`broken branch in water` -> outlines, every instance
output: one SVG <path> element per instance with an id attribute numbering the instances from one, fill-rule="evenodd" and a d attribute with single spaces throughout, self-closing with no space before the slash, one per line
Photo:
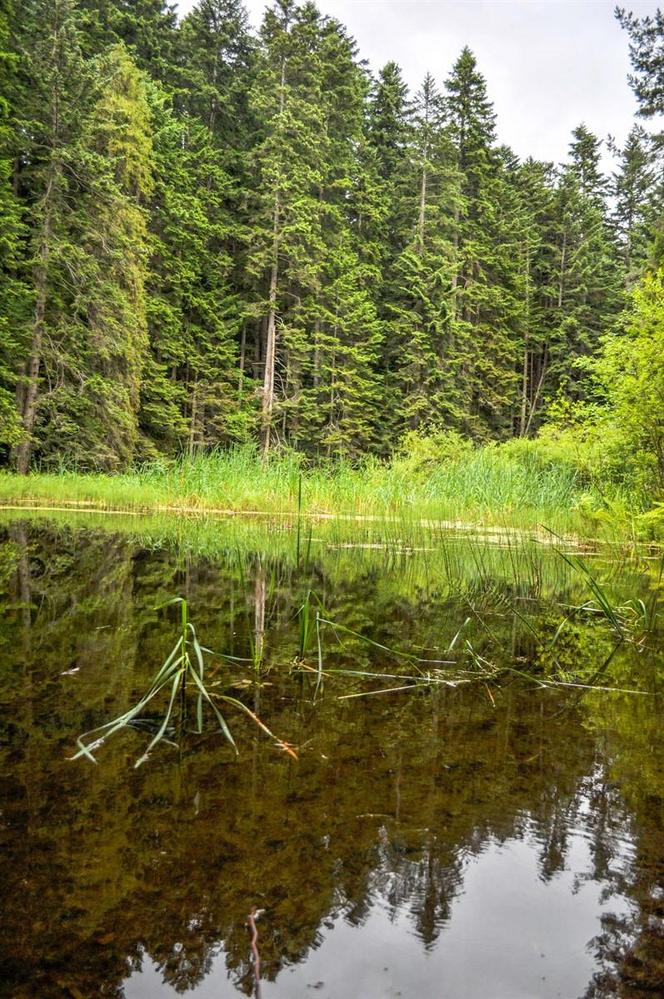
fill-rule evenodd
<path id="1" fill-rule="evenodd" d="M 254 906 L 247 918 L 247 927 L 251 935 L 250 943 L 253 956 L 253 967 L 256 999 L 260 999 L 260 977 L 261 971 L 260 956 L 257 945 L 258 933 L 256 923 L 265 910 L 257 909 Z"/>

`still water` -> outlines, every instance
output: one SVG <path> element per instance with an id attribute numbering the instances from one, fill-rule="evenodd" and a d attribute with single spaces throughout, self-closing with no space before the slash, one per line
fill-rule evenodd
<path id="1" fill-rule="evenodd" d="M 481 545 L 458 538 L 421 547 L 297 537 L 275 530 L 225 534 L 221 527 L 167 529 L 154 525 L 6 519 L 0 524 L 0 761 L 0 996 L 15 999 L 167 998 L 226 999 L 243 994 L 272 999 L 521 999 L 664 995 L 664 742 L 660 722 L 661 632 L 619 643 L 605 619 L 572 610 L 588 600 L 587 581 L 551 549 Z M 210 718 L 202 736 L 186 726 L 135 768 L 155 726 L 119 732 L 97 754 L 98 764 L 71 759 L 78 735 L 122 713 L 141 695 L 177 639 L 179 609 L 165 602 L 183 596 L 202 645 L 238 659 L 212 660 L 212 675 L 299 752 L 294 761 L 239 712 L 225 712 L 240 752 L 237 758 Z M 372 694 L 404 683 L 331 672 L 414 674 L 414 659 L 453 660 L 450 677 L 485 662 L 519 669 L 490 680 Z M 662 581 L 652 559 L 621 563 L 589 552 L 585 558 L 619 602 L 631 594 L 646 602 Z M 598 683 L 643 691 L 641 695 L 538 686 L 521 674 L 593 677 L 606 664 Z M 260 982 L 256 983 L 247 920 L 254 909 L 264 910 L 257 921 Z M 334 623 L 318 631 L 310 624 L 317 614 Z"/>

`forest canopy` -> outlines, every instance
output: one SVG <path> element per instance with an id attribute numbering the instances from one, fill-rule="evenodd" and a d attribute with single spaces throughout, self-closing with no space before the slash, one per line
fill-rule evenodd
<path id="1" fill-rule="evenodd" d="M 451 67 L 434 67 L 411 94 L 395 61 L 371 74 L 344 26 L 309 2 L 275 0 L 255 35 L 239 0 L 202 0 L 182 19 L 162 0 L 0 0 L 0 461 L 18 470 L 67 466 L 113 473 L 150 460 L 256 442 L 264 452 L 290 447 L 312 460 L 390 456 L 404 439 L 444 433 L 479 443 L 537 436 L 562 448 L 570 434 L 609 449 L 616 471 L 655 493 L 664 483 L 664 353 L 662 271 L 662 136 L 646 126 L 664 110 L 664 20 L 617 11 L 629 47 L 640 118 L 621 147 L 612 146 L 615 168 L 608 176 L 602 169 L 602 142 L 580 121 L 563 164 L 520 159 L 497 139 L 496 118 L 480 65 L 466 46 Z"/>

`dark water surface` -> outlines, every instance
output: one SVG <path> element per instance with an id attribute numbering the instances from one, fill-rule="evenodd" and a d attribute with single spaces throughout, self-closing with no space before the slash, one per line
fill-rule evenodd
<path id="1" fill-rule="evenodd" d="M 512 999 L 664 996 L 664 746 L 659 695 L 661 632 L 617 645 L 615 632 L 600 615 L 570 610 L 590 598 L 586 581 L 551 550 L 483 547 L 460 539 L 416 553 L 401 544 L 356 548 L 265 532 L 259 543 L 212 528 L 170 530 L 137 525 L 130 531 L 6 519 L 0 529 L 0 761 L 0 996 L 18 999 L 90 999 L 94 997 L 223 999 L 256 993 L 246 919 L 254 907 L 266 910 L 257 922 L 263 999 Z M 202 644 L 251 662 L 216 661 L 212 674 L 300 752 L 295 762 L 238 712 L 225 712 L 239 748 L 238 760 L 209 718 L 205 734 L 184 733 L 177 747 L 161 744 L 139 770 L 133 766 L 151 737 L 147 730 L 121 732 L 99 751 L 97 764 L 69 760 L 79 734 L 124 712 L 141 694 L 177 639 L 179 608 L 158 606 L 183 595 Z M 489 662 L 546 678 L 557 672 L 646 692 L 642 695 L 540 687 L 511 672 L 494 681 L 342 699 L 342 695 L 401 685 L 401 681 L 330 676 L 318 685 L 318 669 L 315 611 L 341 626 L 321 629 L 323 667 L 412 675 L 414 663 L 379 647 L 430 659 L 451 658 L 463 669 Z M 654 562 L 612 563 L 587 555 L 618 602 L 637 597 L 646 603 L 662 582 Z"/>

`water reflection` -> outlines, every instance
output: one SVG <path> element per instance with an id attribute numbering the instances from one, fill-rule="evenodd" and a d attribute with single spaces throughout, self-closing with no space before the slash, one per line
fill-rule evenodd
<path id="1" fill-rule="evenodd" d="M 152 549 L 133 537 L 16 524 L 0 549 L 3 664 L 0 683 L 2 786 L 0 790 L 0 885 L 5 902 L 0 920 L 0 995 L 20 999 L 105 996 L 148 999 L 185 993 L 199 998 L 252 994 L 253 982 L 246 918 L 253 905 L 267 910 L 259 925 L 264 999 L 320 995 L 329 999 L 401 997 L 638 996 L 663 991 L 662 744 L 656 698 L 583 696 L 513 684 L 493 693 L 480 687 L 341 702 L 329 683 L 313 706 L 313 682 L 289 669 L 300 643 L 297 614 L 304 592 L 314 586 L 332 617 L 384 644 L 433 652 L 468 618 L 468 592 L 477 617 L 466 627 L 475 647 L 495 656 L 494 638 L 512 654 L 533 661 L 554 618 L 551 608 L 538 603 L 538 638 L 513 611 L 509 565 L 455 554 L 454 578 L 433 561 L 387 566 L 381 554 L 332 554 L 301 568 L 267 554 L 196 556 L 175 545 Z M 262 686 L 243 692 L 275 731 L 304 747 L 298 764 L 277 753 L 248 726 L 235 723 L 239 763 L 220 738 L 191 738 L 177 751 L 164 747 L 143 770 L 133 770 L 139 735 L 127 732 L 103 750 L 98 767 L 67 760 L 77 734 L 124 710 L 173 642 L 172 620 L 156 605 L 176 592 L 186 596 L 206 644 L 263 662 Z M 520 584 L 520 595 L 546 592 L 571 602 L 575 582 L 543 564 Z M 348 639 L 329 656 L 376 667 L 382 655 Z M 606 635 L 579 627 L 570 640 L 570 656 L 603 649 Z M 656 675 L 656 662 L 640 659 L 639 671 Z"/>

